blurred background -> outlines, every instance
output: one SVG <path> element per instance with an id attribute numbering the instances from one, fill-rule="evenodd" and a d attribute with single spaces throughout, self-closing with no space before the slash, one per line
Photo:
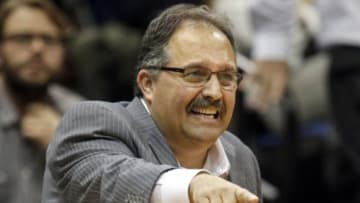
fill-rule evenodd
<path id="1" fill-rule="evenodd" d="M 292 32 L 291 41 L 291 51 L 289 59 L 290 74 L 289 81 L 285 96 L 278 104 L 274 105 L 265 112 L 260 113 L 247 107 L 243 104 L 245 92 L 239 91 L 237 105 L 230 128 L 241 139 L 252 148 L 258 158 L 263 178 L 264 203 L 315 202 L 345 202 L 353 176 L 351 163 L 346 157 L 333 124 L 329 108 L 327 77 L 329 64 L 329 60 L 327 54 L 319 50 L 314 43 L 314 35 L 318 31 L 320 22 L 318 14 L 309 0 L 299 0 L 295 10 L 298 21 Z M 69 54 L 69 62 L 60 80 L 62 84 L 79 93 L 88 99 L 115 101 L 133 99 L 133 83 L 137 51 L 142 35 L 147 25 L 162 9 L 177 3 L 207 4 L 219 12 L 228 16 L 233 24 L 238 48 L 239 66 L 250 69 L 254 66 L 251 54 L 252 48 L 252 30 L 249 4 L 250 0 L 151 0 L 133 0 L 129 1 L 107 0 L 52 0 L 59 6 L 67 12 L 78 31 L 72 36 L 68 44 Z"/>

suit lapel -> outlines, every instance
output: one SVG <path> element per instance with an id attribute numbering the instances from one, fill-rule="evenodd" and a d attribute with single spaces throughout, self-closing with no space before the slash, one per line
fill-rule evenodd
<path id="1" fill-rule="evenodd" d="M 154 156 L 151 161 L 156 161 L 160 164 L 166 164 L 176 166 L 178 166 L 177 162 L 171 150 L 166 142 L 166 140 L 157 127 L 150 115 L 146 110 L 140 99 L 137 96 L 127 107 L 130 113 L 136 121 L 138 125 L 137 127 L 141 137 L 141 139 L 145 139 L 143 144 L 148 144 Z"/>
<path id="2" fill-rule="evenodd" d="M 155 135 L 149 139 L 149 145 L 152 151 L 155 155 L 160 164 L 166 164 L 174 166 L 178 166 L 178 164 L 175 157 L 174 157 L 173 153 L 169 147 L 168 146 L 165 139 L 161 136 L 161 139 L 159 136 Z"/>
<path id="3" fill-rule="evenodd" d="M 236 154 L 235 151 L 227 141 L 223 135 L 221 138 L 221 140 L 225 150 L 225 152 L 231 164 L 229 175 L 229 180 L 234 183 L 243 187 L 246 187 L 247 182 L 248 182 L 245 175 L 244 174 L 246 173 L 245 170 L 246 163 L 239 163 L 239 159 L 236 158 Z"/>

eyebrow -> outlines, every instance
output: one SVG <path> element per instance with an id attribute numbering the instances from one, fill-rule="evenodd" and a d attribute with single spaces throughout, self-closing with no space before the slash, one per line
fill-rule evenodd
<path id="1" fill-rule="evenodd" d="M 184 68 L 197 67 L 204 68 L 208 68 L 208 66 L 201 62 L 195 62 L 188 64 L 182 67 Z M 239 70 L 239 68 L 235 66 L 235 67 L 231 65 L 227 64 L 226 63 L 223 67 L 225 68 L 222 70 L 233 70 L 237 71 L 238 68 Z"/>

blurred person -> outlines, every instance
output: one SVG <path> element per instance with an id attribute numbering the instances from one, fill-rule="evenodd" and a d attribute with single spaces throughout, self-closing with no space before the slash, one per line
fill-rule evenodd
<path id="1" fill-rule="evenodd" d="M 236 1 L 230 0 L 208 0 L 208 2 L 217 12 L 226 14 L 226 15 L 231 21 L 233 25 L 233 30 L 235 39 L 237 43 L 238 51 L 243 55 L 248 55 L 249 50 L 251 47 L 251 40 L 252 36 L 250 24 L 249 11 L 249 2 L 246 0 L 240 0 Z"/>
<path id="2" fill-rule="evenodd" d="M 331 112 L 341 144 L 341 149 L 338 155 L 342 159 L 337 162 L 347 162 L 339 170 L 337 174 L 333 174 L 330 178 L 334 186 L 332 194 L 336 196 L 333 201 L 344 200 L 351 202 L 360 202 L 360 124 L 360 40 L 360 1 L 356 0 L 339 1 L 335 0 L 314 0 L 307 3 L 313 3 L 319 15 L 319 29 L 313 38 L 319 50 L 327 53 L 330 61 L 327 78 Z M 290 32 L 296 23 L 295 12 L 295 0 L 277 1 L 253 0 L 251 9 L 254 32 L 254 50 L 253 54 L 257 65 L 256 71 L 247 83 L 247 105 L 259 111 L 266 111 L 272 105 L 281 99 L 288 79 L 287 56 L 289 52 Z"/>
<path id="3" fill-rule="evenodd" d="M 237 86 L 243 75 L 241 69 L 237 69 L 233 37 L 227 21 L 204 6 L 199 7 L 189 4 L 180 4 L 167 9 L 151 22 L 143 38 L 137 65 L 136 96 L 131 102 L 89 102 L 81 103 L 65 114 L 56 132 L 48 151 L 42 202 L 172 202 L 217 202 L 230 203 L 261 202 L 260 174 L 255 156 L 239 139 L 226 130 L 233 112 Z"/>
<path id="4" fill-rule="evenodd" d="M 63 13 L 55 7 L 49 1 L 37 0 L 10 0 L 2 3 L 0 10 L 0 68 L 2 77 L 0 79 L 0 202 L 13 203 L 37 203 L 41 201 L 42 182 L 45 163 L 45 151 L 52 138 L 54 130 L 58 123 L 62 113 L 75 102 L 80 100 L 80 97 L 61 86 L 53 83 L 56 76 L 60 74 L 64 60 L 65 54 L 64 40 L 68 34 L 69 26 Z"/>
<path id="5" fill-rule="evenodd" d="M 251 40 L 252 36 L 251 31 L 249 13 L 249 2 L 246 0 L 240 0 L 236 1 L 230 0 L 209 0 L 208 2 L 215 11 L 221 14 L 225 14 L 231 22 L 233 27 L 233 32 L 237 48 L 237 64 L 248 73 L 252 71 L 252 66 L 251 62 L 247 58 L 251 45 Z M 254 143 L 254 132 L 253 128 L 260 129 L 259 122 L 256 121 L 255 114 L 244 107 L 243 102 L 243 92 L 239 91 L 237 93 L 237 103 L 229 129 L 232 132 L 240 136 L 244 142 L 254 148 L 253 141 Z M 239 86 L 240 89 L 243 84 L 242 82 Z"/>

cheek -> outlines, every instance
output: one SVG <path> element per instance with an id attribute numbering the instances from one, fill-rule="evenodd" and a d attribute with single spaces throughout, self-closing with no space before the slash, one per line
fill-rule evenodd
<path id="1" fill-rule="evenodd" d="M 55 71 L 59 70 L 62 66 L 63 65 L 64 57 L 65 54 L 63 49 L 59 49 L 61 50 L 55 50 L 44 53 L 43 58 L 46 64 Z"/>
<path id="2" fill-rule="evenodd" d="M 233 93 L 229 93 L 229 95 L 227 95 L 226 94 L 225 99 L 229 106 L 231 106 L 233 110 L 235 104 L 236 98 L 236 92 Z"/>
<path id="3" fill-rule="evenodd" d="M 30 55 L 25 51 L 24 51 L 7 46 L 5 46 L 1 54 L 3 58 L 2 60 L 3 60 L 7 63 L 12 67 L 16 67 L 24 63 L 29 59 Z"/>
<path id="4" fill-rule="evenodd" d="M 181 113 L 184 105 L 185 96 L 182 92 L 177 89 L 170 88 L 166 90 L 165 90 L 162 95 L 162 96 L 158 97 L 161 98 L 162 102 L 165 108 L 165 105 L 169 112 L 176 113 L 178 116 Z"/>
<path id="5" fill-rule="evenodd" d="M 192 98 L 191 93 L 193 92 L 187 90 L 186 88 L 178 86 L 172 86 L 168 85 L 168 88 L 164 88 L 161 94 L 157 95 L 160 101 L 161 105 L 159 105 L 161 109 L 159 110 L 164 111 L 167 116 L 171 115 L 169 119 L 172 119 L 174 123 L 175 122 L 186 119 L 186 108 L 187 106 L 190 102 Z"/>
<path id="6" fill-rule="evenodd" d="M 227 112 L 227 115 L 229 118 L 230 119 L 234 110 L 235 106 L 235 104 L 236 98 L 235 93 L 231 93 L 224 95 L 224 100 Z"/>
<path id="7" fill-rule="evenodd" d="M 180 110 L 186 113 L 186 109 L 189 104 L 199 95 L 199 91 L 197 91 L 193 88 L 182 87 L 178 87 L 176 91 L 175 99 L 174 103 L 176 103 L 179 109 Z"/>

